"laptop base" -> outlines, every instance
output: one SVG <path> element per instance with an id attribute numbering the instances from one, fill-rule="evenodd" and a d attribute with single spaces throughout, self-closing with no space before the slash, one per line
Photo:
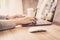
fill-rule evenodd
<path id="1" fill-rule="evenodd" d="M 25 24 L 21 25 L 24 27 L 31 26 L 45 26 L 52 25 L 52 23 L 50 24 Z"/>

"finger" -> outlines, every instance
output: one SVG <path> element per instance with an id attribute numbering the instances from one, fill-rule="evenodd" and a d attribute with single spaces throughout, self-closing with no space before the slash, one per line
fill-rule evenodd
<path id="1" fill-rule="evenodd" d="M 30 21 L 30 23 L 36 23 L 36 21 Z"/>
<path id="2" fill-rule="evenodd" d="M 29 19 L 32 21 L 36 21 L 34 17 L 33 19 Z"/>
<path id="3" fill-rule="evenodd" d="M 36 23 L 36 21 L 32 21 L 32 23 Z"/>

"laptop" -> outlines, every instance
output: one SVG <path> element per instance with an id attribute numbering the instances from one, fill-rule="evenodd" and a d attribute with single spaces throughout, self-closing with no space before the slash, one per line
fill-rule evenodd
<path id="1" fill-rule="evenodd" d="M 52 13 L 50 20 L 38 19 L 36 18 L 37 14 L 37 8 L 35 14 L 35 19 L 36 19 L 35 23 L 24 24 L 21 26 L 40 26 L 51 25 L 53 22 L 54 17 L 56 9 L 56 5 L 54 8 L 55 9 Z M 42 16 L 43 16 L 43 15 L 42 14 Z"/>
<path id="2" fill-rule="evenodd" d="M 51 25 L 53 22 L 54 17 L 55 13 L 55 11 L 53 11 L 53 14 L 50 20 L 43 20 L 45 19 L 36 20 L 36 22 L 34 23 L 24 24 L 21 26 L 40 26 Z"/>

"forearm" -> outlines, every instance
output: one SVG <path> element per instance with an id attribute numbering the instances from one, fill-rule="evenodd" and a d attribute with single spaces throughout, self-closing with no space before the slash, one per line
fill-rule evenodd
<path id="1" fill-rule="evenodd" d="M 16 26 L 17 25 L 26 24 L 34 22 L 32 23 L 35 23 L 35 19 L 30 17 L 27 17 L 23 18 L 15 19 Z"/>
<path id="2" fill-rule="evenodd" d="M 25 22 L 24 18 L 20 18 L 18 19 L 13 19 L 16 25 L 18 25 L 25 24 L 24 20 Z"/>

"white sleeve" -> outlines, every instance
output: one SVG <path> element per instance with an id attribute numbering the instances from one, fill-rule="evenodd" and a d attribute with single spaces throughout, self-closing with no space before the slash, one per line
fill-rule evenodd
<path id="1" fill-rule="evenodd" d="M 10 29 L 15 27 L 16 25 L 14 21 L 10 20 L 0 20 L 0 30 Z"/>
<path id="2" fill-rule="evenodd" d="M 0 13 L 0 19 L 6 19 L 6 16 L 8 15 L 1 15 Z"/>

